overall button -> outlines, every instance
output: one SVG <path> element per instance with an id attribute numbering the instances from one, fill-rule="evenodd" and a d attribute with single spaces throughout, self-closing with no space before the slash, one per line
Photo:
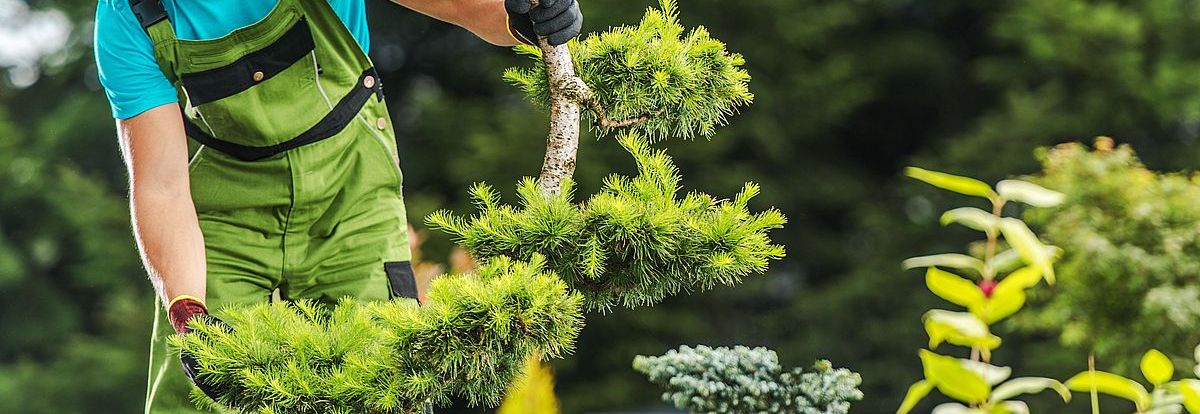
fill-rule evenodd
<path id="1" fill-rule="evenodd" d="M 387 126 L 387 122 L 386 118 L 382 117 L 378 117 L 376 121 L 376 127 L 381 130 L 385 129 Z"/>
<path id="2" fill-rule="evenodd" d="M 252 79 L 256 82 L 263 80 L 264 76 L 265 76 L 263 72 L 261 71 L 257 71 L 252 74 Z"/>
<path id="3" fill-rule="evenodd" d="M 375 85 L 376 80 L 373 76 L 369 75 L 368 75 L 364 78 L 363 83 L 363 85 L 367 88 L 373 88 Z"/>

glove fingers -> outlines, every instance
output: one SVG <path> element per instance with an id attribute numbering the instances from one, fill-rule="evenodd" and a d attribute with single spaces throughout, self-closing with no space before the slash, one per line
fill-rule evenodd
<path id="1" fill-rule="evenodd" d="M 539 0 L 538 8 L 549 8 L 554 7 L 555 4 L 559 2 L 560 0 L 543 0 Z M 562 0 L 561 1 L 568 1 L 566 0 Z"/>
<path id="2" fill-rule="evenodd" d="M 574 0 L 563 0 L 556 1 L 552 4 L 539 4 L 539 7 L 530 10 L 529 15 L 535 24 L 547 21 L 559 16 L 574 6 L 577 11 L 577 2 Z"/>
<path id="3" fill-rule="evenodd" d="M 543 22 L 534 22 L 534 32 L 540 35 L 547 36 L 554 34 L 571 26 L 579 17 L 569 12 L 566 12 L 554 18 Z"/>
<path id="4" fill-rule="evenodd" d="M 505 6 L 508 11 L 519 14 L 524 14 L 529 13 L 532 6 L 530 0 L 505 0 Z"/>
<path id="5" fill-rule="evenodd" d="M 582 27 L 583 19 L 582 16 L 574 20 L 569 27 L 554 33 L 547 36 L 547 40 L 551 45 L 556 46 L 564 44 L 579 34 Z"/>
<path id="6" fill-rule="evenodd" d="M 534 21 L 534 31 L 541 35 L 548 36 L 567 29 L 583 19 L 579 9 L 578 3 L 574 3 L 571 8 L 552 18 L 541 22 Z"/>
<path id="7" fill-rule="evenodd" d="M 185 374 L 194 385 L 210 398 L 215 400 L 220 396 L 221 392 L 215 387 L 209 385 L 199 378 L 199 363 L 189 354 L 185 353 L 181 353 L 180 360 Z"/>

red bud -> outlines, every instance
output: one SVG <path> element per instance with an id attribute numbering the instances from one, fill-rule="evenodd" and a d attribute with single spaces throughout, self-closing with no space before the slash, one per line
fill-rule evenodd
<path id="1" fill-rule="evenodd" d="M 991 298 L 992 294 L 998 283 L 994 280 L 988 279 L 979 281 L 979 287 L 982 292 L 986 298 Z"/>

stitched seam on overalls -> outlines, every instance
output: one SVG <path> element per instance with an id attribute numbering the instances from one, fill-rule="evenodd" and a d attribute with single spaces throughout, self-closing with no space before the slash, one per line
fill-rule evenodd
<path id="1" fill-rule="evenodd" d="M 210 124 L 199 107 L 195 106 L 191 106 L 191 109 L 195 112 L 197 116 L 205 126 L 209 129 L 208 134 L 214 138 L 219 139 L 214 129 Z M 185 87 L 180 87 L 184 94 L 190 105 L 191 99 L 188 91 Z"/>
<path id="2" fill-rule="evenodd" d="M 328 108 L 332 110 L 334 106 L 330 98 L 322 85 L 320 77 L 320 65 L 316 55 L 316 51 L 315 49 L 311 52 L 314 70 L 314 79 L 316 86 L 322 97 L 327 104 Z"/>

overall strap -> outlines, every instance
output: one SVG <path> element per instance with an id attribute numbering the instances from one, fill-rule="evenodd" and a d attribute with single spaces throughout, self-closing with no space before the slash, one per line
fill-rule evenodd
<path id="1" fill-rule="evenodd" d="M 168 15 L 160 0 L 130 0 L 130 6 L 132 11 L 142 28 L 147 30 L 156 23 L 167 19 Z"/>
<path id="2" fill-rule="evenodd" d="M 295 148 L 317 142 L 334 136 L 339 133 L 351 123 L 373 95 L 379 101 L 383 100 L 382 85 L 374 68 L 369 68 L 359 76 L 355 87 L 346 95 L 315 125 L 287 141 L 268 146 L 249 146 L 221 140 L 211 136 L 199 126 L 185 118 L 184 123 L 186 135 L 200 143 L 218 150 L 242 161 L 256 161 L 271 157 Z"/>
<path id="3" fill-rule="evenodd" d="M 177 57 L 175 46 L 176 35 L 165 8 L 160 0 L 129 0 L 130 7 L 137 21 L 146 32 L 150 39 L 153 47 L 157 62 L 163 72 L 172 83 L 177 82 L 178 76 L 175 70 Z"/>

